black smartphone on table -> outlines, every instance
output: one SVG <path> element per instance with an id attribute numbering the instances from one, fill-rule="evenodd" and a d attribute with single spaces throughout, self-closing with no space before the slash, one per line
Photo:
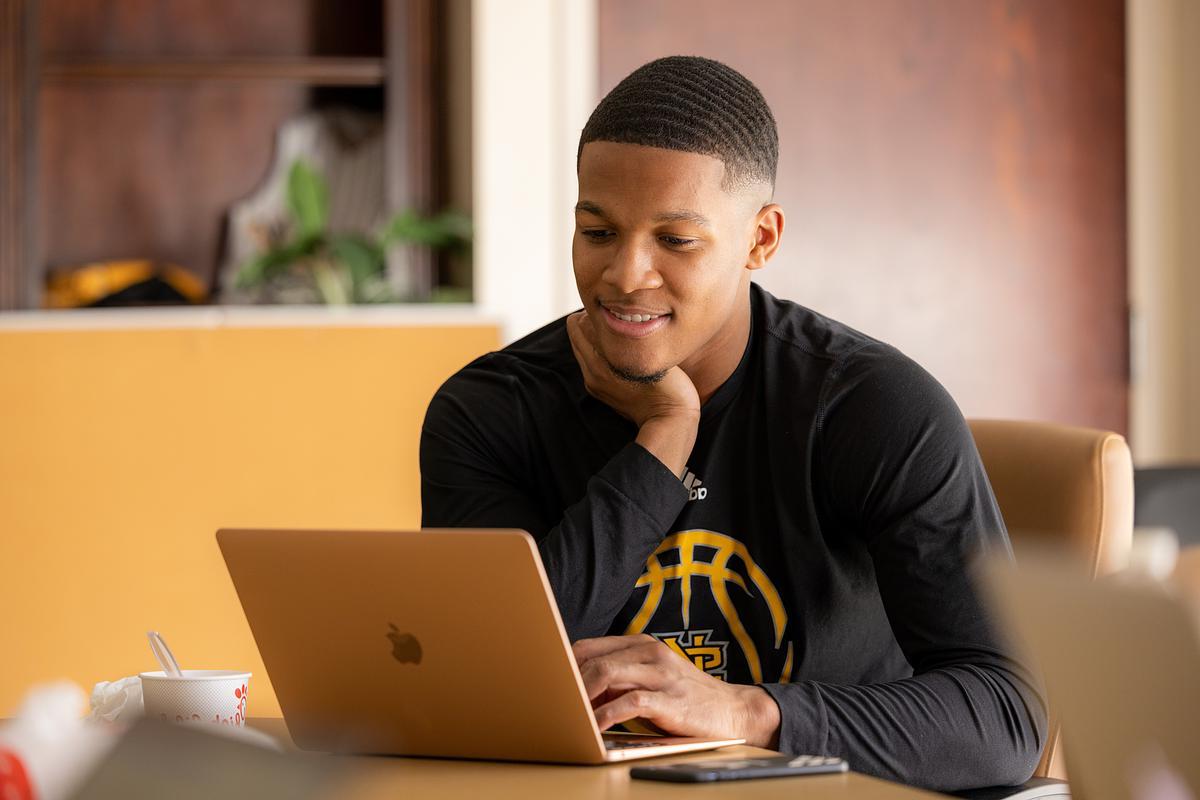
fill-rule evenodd
<path id="1" fill-rule="evenodd" d="M 784 755 L 760 758 L 739 758 L 657 766 L 637 766 L 631 768 L 630 774 L 632 778 L 677 782 L 707 782 L 793 776 L 843 772 L 848 770 L 847 762 L 840 758 L 821 756 L 793 756 Z"/>

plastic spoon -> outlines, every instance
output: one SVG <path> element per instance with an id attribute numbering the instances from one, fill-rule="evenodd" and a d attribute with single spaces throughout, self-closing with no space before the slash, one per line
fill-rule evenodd
<path id="1" fill-rule="evenodd" d="M 182 673 L 174 656 L 161 635 L 155 631 L 148 631 L 147 635 L 153 655 L 167 676 L 178 678 L 182 677 Z"/>

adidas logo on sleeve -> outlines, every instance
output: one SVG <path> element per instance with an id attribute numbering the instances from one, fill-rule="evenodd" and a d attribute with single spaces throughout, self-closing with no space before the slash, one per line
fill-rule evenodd
<path id="1" fill-rule="evenodd" d="M 682 481 L 685 487 L 689 492 L 688 502 L 703 500 L 706 498 L 708 490 L 702 485 L 702 481 L 688 468 L 685 467 L 685 473 Z"/>

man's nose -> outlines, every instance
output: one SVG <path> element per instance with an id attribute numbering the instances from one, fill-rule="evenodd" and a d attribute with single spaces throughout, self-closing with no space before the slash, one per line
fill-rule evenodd
<path id="1" fill-rule="evenodd" d="M 633 241 L 621 245 L 603 273 L 603 280 L 623 295 L 631 295 L 640 290 L 655 289 L 662 286 L 662 277 L 655 268 L 651 249 L 643 244 Z"/>

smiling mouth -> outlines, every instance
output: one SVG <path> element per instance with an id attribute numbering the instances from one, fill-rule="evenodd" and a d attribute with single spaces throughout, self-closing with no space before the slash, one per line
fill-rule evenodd
<path id="1" fill-rule="evenodd" d="M 648 322 L 663 316 L 668 316 L 664 314 L 632 314 L 626 315 L 606 308 L 607 311 L 617 318 L 623 321 L 641 323 Z"/>
<path id="2" fill-rule="evenodd" d="M 637 338 L 648 335 L 656 331 L 668 322 L 672 315 L 665 312 L 656 312 L 651 310 L 616 307 L 610 307 L 601 302 L 600 307 L 604 312 L 603 316 L 610 330 L 622 336 Z"/>

